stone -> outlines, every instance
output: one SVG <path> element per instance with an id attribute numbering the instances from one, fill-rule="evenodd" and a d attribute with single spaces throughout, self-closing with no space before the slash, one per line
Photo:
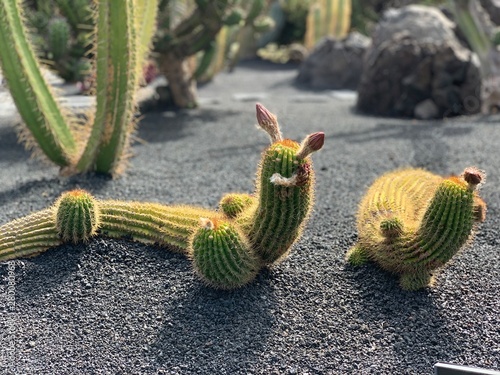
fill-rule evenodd
<path id="1" fill-rule="evenodd" d="M 485 10 L 488 14 L 492 22 L 496 25 L 500 25 L 500 0 L 480 0 L 481 5 Z"/>
<path id="2" fill-rule="evenodd" d="M 363 65 L 363 56 L 370 43 L 369 38 L 357 32 L 352 32 L 345 38 L 341 40 L 330 37 L 326 37 L 319 41 L 315 48 L 302 64 L 299 69 L 299 73 L 296 80 L 299 85 L 312 89 L 321 90 L 356 89 L 358 85 Z"/>
<path id="3" fill-rule="evenodd" d="M 390 9 L 385 12 L 383 18 L 374 30 L 372 41 L 364 56 L 362 76 L 358 89 L 357 109 L 362 112 L 384 116 L 409 117 L 434 115 L 431 118 L 438 118 L 476 113 L 481 109 L 480 101 L 481 79 L 479 62 L 473 53 L 460 43 L 455 33 L 456 25 L 437 8 L 417 5 L 410 5 L 399 9 Z"/>
<path id="4" fill-rule="evenodd" d="M 439 114 L 439 109 L 437 105 L 431 100 L 433 99 L 426 99 L 415 106 L 414 115 L 415 118 L 426 120 L 437 118 Z"/>

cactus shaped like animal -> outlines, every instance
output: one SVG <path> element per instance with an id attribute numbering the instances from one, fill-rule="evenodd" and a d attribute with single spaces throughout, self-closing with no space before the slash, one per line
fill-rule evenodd
<path id="1" fill-rule="evenodd" d="M 229 194 L 222 198 L 219 212 L 201 207 L 109 200 L 98 200 L 82 190 L 77 190 L 64 193 L 52 207 L 0 226 L 0 261 L 21 257 L 33 256 L 65 242 L 82 242 L 99 233 L 110 237 L 125 237 L 145 243 L 153 243 L 184 254 L 192 260 L 195 272 L 210 286 L 221 289 L 234 289 L 252 281 L 263 266 L 272 264 L 286 255 L 290 250 L 291 245 L 298 239 L 313 204 L 314 173 L 309 155 L 323 146 L 324 133 L 315 133 L 306 137 L 302 144 L 283 139 L 275 116 L 257 103 L 257 117 L 260 126 L 270 134 L 273 143 L 263 154 L 259 167 L 256 195 L 240 194 Z"/>
<path id="2" fill-rule="evenodd" d="M 348 252 L 346 258 L 352 265 L 360 265 L 370 260 L 375 262 L 382 268 L 400 276 L 400 286 L 406 290 L 417 290 L 433 284 L 432 273 L 446 264 L 473 236 L 475 224 L 485 219 L 486 205 L 477 192 L 477 187 L 485 180 L 485 174 L 476 168 L 470 167 L 465 169 L 462 175 L 444 178 L 421 169 L 409 169 L 390 172 L 377 179 L 367 192 L 360 205 L 357 220 L 359 240 Z"/>

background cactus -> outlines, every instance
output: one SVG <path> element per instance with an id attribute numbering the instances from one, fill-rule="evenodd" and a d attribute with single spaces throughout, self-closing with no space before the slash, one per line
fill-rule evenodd
<path id="1" fill-rule="evenodd" d="M 69 82 L 83 81 L 91 67 L 89 56 L 92 48 L 92 31 L 94 27 L 94 20 L 91 7 L 92 0 L 41 0 L 30 3 L 26 2 L 26 20 L 29 27 L 32 31 L 32 42 L 40 58 L 50 62 L 50 67 L 55 70 L 60 77 Z"/>
<path id="2" fill-rule="evenodd" d="M 167 78 L 174 102 L 178 107 L 185 108 L 197 107 L 196 79 L 206 80 L 211 78 L 224 64 L 227 57 L 231 51 L 233 60 L 237 58 L 242 41 L 240 32 L 242 28 L 251 26 L 256 29 L 261 28 L 265 21 L 258 17 L 265 8 L 266 0 L 254 0 L 250 1 L 232 0 L 207 1 L 201 0 L 183 0 L 171 1 L 165 0 L 160 2 L 158 31 L 155 41 L 155 50 L 158 54 L 159 70 Z M 199 53 L 203 54 L 198 61 L 195 55 Z"/>
<path id="3" fill-rule="evenodd" d="M 124 156 L 129 146 L 130 134 L 134 131 L 135 121 L 135 92 L 140 80 L 137 73 L 142 70 L 143 63 L 155 26 L 154 22 L 157 0 L 129 0 L 116 2 L 108 0 L 93 1 L 92 5 L 95 9 L 93 13 L 97 27 L 94 53 L 96 60 L 96 112 L 88 115 L 88 120 L 84 126 L 75 116 L 60 108 L 55 96 L 41 74 L 38 62 L 29 43 L 23 17 L 22 0 L 0 0 L 0 66 L 17 108 L 31 135 L 23 134 L 23 138 L 31 140 L 28 146 L 38 144 L 45 155 L 67 173 L 86 172 L 90 170 L 113 174 L 119 173 L 123 167 Z"/>
<path id="4" fill-rule="evenodd" d="M 472 236 L 475 223 L 485 219 L 486 205 L 479 196 L 476 187 L 485 180 L 484 172 L 472 167 L 466 169 L 460 177 L 443 178 L 421 169 L 408 169 L 388 173 L 375 181 L 361 202 L 357 218 L 359 240 L 348 252 L 346 258 L 352 265 L 358 265 L 370 260 L 374 261 L 384 269 L 399 275 L 401 288 L 408 290 L 416 290 L 432 284 L 431 272 L 445 265 L 466 243 Z"/>
<path id="5" fill-rule="evenodd" d="M 292 245 L 299 237 L 311 210 L 314 192 L 314 176 L 310 154 L 320 149 L 324 142 L 324 133 L 309 134 L 301 144 L 282 138 L 276 117 L 261 105 L 257 104 L 257 117 L 259 124 L 271 137 L 272 144 L 263 154 L 258 170 L 258 178 L 255 196 L 240 194 L 226 194 L 221 201 L 221 212 L 193 206 L 172 206 L 155 203 L 131 202 L 95 199 L 89 193 L 79 190 L 64 193 L 51 208 L 39 212 L 0 226 L 0 261 L 21 257 L 32 256 L 64 242 L 82 242 L 99 233 L 112 237 L 124 237 L 145 243 L 153 243 L 187 255 L 193 262 L 194 270 L 208 285 L 223 289 L 237 288 L 251 281 L 263 266 L 273 264 L 288 254 Z"/>

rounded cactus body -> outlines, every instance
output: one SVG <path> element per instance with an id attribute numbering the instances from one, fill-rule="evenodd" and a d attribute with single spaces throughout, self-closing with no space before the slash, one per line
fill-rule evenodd
<path id="1" fill-rule="evenodd" d="M 408 290 L 416 290 L 431 284 L 431 271 L 444 266 L 466 243 L 472 236 L 475 222 L 484 220 L 485 212 L 485 205 L 478 195 L 475 189 L 484 177 L 468 177 L 466 172 L 460 177 L 444 178 L 420 169 L 408 169 L 388 173 L 379 178 L 370 188 L 360 204 L 357 223 L 360 241 L 347 253 L 348 262 L 355 265 L 371 260 L 379 264 L 382 268 L 401 276 L 401 286 Z"/>
<path id="2" fill-rule="evenodd" d="M 260 269 L 261 265 L 259 258 L 255 255 L 244 235 L 236 229 L 236 227 L 228 222 L 215 219 L 202 219 L 202 226 L 193 236 L 189 253 L 190 258 L 193 260 L 193 265 L 196 272 L 209 286 L 221 289 L 234 289 L 242 286 L 254 279 Z"/>
<path id="3" fill-rule="evenodd" d="M 99 212 L 98 205 L 94 197 L 84 190 L 73 190 L 62 194 L 55 204 L 56 210 L 56 227 L 59 235 L 63 241 L 70 241 L 75 243 L 87 240 L 96 234 L 99 224 Z"/>
<path id="4" fill-rule="evenodd" d="M 220 211 L 230 218 L 235 218 L 254 203 L 256 202 L 256 198 L 249 194 L 245 194 L 229 193 L 222 197 L 219 204 Z"/>

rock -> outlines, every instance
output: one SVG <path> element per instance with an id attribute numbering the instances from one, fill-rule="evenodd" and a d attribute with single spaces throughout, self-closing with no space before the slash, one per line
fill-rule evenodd
<path id="1" fill-rule="evenodd" d="M 345 38 L 341 40 L 335 39 L 331 37 L 327 37 L 321 40 L 300 67 L 297 79 L 297 83 L 312 89 L 328 89 L 332 90 L 343 89 L 354 89 L 358 86 L 363 64 L 363 56 L 370 43 L 369 38 L 357 32 L 352 32 Z"/>
<path id="2" fill-rule="evenodd" d="M 480 0 L 481 5 L 485 10 L 488 14 L 492 22 L 497 25 L 500 25 L 500 0 Z"/>
<path id="3" fill-rule="evenodd" d="M 437 105 L 430 99 L 427 99 L 423 101 L 416 105 L 414 112 L 414 117 L 425 120 L 437 118 L 439 114 L 439 109 Z"/>
<path id="4" fill-rule="evenodd" d="M 375 29 L 371 45 L 366 52 L 363 64 L 363 71 L 358 89 L 357 108 L 363 112 L 386 116 L 411 117 L 438 113 L 435 117 L 443 117 L 480 112 L 480 94 L 481 80 L 478 61 L 474 54 L 460 43 L 455 34 L 455 24 L 436 8 L 416 5 L 411 5 L 400 9 L 389 9 Z"/>

